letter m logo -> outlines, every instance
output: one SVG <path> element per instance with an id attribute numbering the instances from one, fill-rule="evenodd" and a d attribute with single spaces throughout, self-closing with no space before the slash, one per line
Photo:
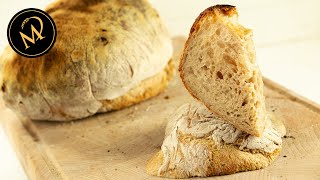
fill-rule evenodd
<path id="1" fill-rule="evenodd" d="M 43 32 L 39 32 L 39 31 L 35 29 L 33 25 L 31 25 L 32 38 L 31 38 L 23 33 L 21 32 L 19 32 L 22 39 L 24 43 L 25 47 L 25 49 L 28 49 L 30 46 L 29 47 L 26 41 L 26 40 L 34 44 L 36 43 L 36 41 L 40 39 L 41 40 L 45 38 L 46 37 L 44 37 L 40 34 Z M 37 37 L 37 39 L 35 39 L 35 38 L 35 33 Z"/>

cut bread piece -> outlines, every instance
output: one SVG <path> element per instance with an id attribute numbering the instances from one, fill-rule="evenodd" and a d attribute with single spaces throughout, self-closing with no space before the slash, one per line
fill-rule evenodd
<path id="1" fill-rule="evenodd" d="M 187 89 L 195 98 L 204 103 L 207 108 L 221 118 L 229 122 L 239 129 L 255 136 L 261 136 L 265 127 L 266 121 L 265 99 L 263 93 L 263 83 L 261 73 L 256 63 L 256 59 L 254 45 L 252 39 L 252 31 L 240 25 L 237 21 L 238 15 L 235 7 L 227 5 L 217 5 L 207 9 L 199 15 L 192 27 L 182 55 L 179 69 L 182 80 Z"/>
<path id="2" fill-rule="evenodd" d="M 246 133 L 236 128 L 232 125 L 216 117 L 203 106 L 186 104 L 180 107 L 170 118 L 167 126 L 165 139 L 160 151 L 150 160 L 147 166 L 147 173 L 151 175 L 172 178 L 207 177 L 217 175 L 222 175 L 245 171 L 255 170 L 263 168 L 267 166 L 279 155 L 282 145 L 281 134 L 285 132 L 282 125 L 277 119 L 273 119 L 274 124 L 269 120 L 261 137 L 257 137 Z M 278 129 L 282 129 L 284 132 L 278 132 Z"/>

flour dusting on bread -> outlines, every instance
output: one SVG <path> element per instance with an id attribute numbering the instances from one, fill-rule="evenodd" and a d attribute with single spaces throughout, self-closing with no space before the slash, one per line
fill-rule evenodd
<path id="1" fill-rule="evenodd" d="M 182 178 L 179 176 L 173 175 L 172 172 L 175 172 L 179 174 L 184 174 L 188 177 L 198 176 L 201 177 L 206 177 L 209 172 L 210 167 L 218 167 L 222 165 L 211 162 L 214 158 L 217 162 L 221 156 L 214 156 L 218 153 L 224 154 L 222 156 L 238 158 L 241 160 L 244 157 L 235 157 L 238 155 L 246 156 L 250 153 L 254 159 L 250 162 L 253 164 L 257 161 L 260 168 L 271 162 L 269 159 L 273 159 L 280 149 L 282 145 L 281 134 L 274 129 L 271 125 L 271 120 L 261 137 L 257 137 L 246 133 L 236 128 L 232 125 L 220 119 L 210 112 L 203 106 L 196 105 L 185 104 L 176 110 L 169 119 L 168 125 L 166 131 L 166 135 L 160 152 L 163 156 L 163 161 L 157 163 L 161 164 L 158 168 L 156 175 L 166 177 L 173 177 Z M 226 164 L 233 164 L 235 166 L 239 166 L 237 161 L 225 163 Z M 258 169 L 256 165 L 252 165 L 252 169 Z M 236 150 L 238 154 L 231 152 Z M 211 173 L 218 173 L 216 168 L 216 172 Z"/>
<path id="2" fill-rule="evenodd" d="M 45 55 L 35 58 L 26 58 L 17 54 L 9 46 L 0 58 L 1 71 L 0 76 L 0 93 L 7 107 L 24 116 L 34 120 L 66 121 L 84 118 L 99 112 L 103 112 L 121 109 L 158 95 L 168 86 L 167 82 L 173 71 L 171 60 L 173 51 L 171 38 L 167 29 L 157 12 L 147 0 L 136 0 L 132 1 L 124 0 L 57 0 L 46 8 L 47 13 L 52 17 L 56 24 L 58 37 L 52 49 Z"/>

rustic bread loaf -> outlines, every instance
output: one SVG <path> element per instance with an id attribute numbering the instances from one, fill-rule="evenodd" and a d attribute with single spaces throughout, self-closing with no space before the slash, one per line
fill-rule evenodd
<path id="1" fill-rule="evenodd" d="M 261 136 L 265 127 L 266 119 L 267 115 L 265 107 L 265 99 L 263 93 L 263 83 L 261 74 L 256 62 L 254 46 L 252 39 L 252 31 L 240 25 L 237 21 L 238 15 L 235 7 L 227 5 L 218 5 L 209 8 L 202 12 L 196 20 L 191 29 L 189 37 L 186 43 L 179 67 L 180 75 L 185 86 L 191 94 L 193 96 L 204 104 L 207 108 L 218 116 L 232 124 L 237 128 L 250 134 Z"/>
<path id="2" fill-rule="evenodd" d="M 263 168 L 267 166 L 279 155 L 282 145 L 281 136 L 285 134 L 284 127 L 281 121 L 273 119 L 275 127 L 271 125 L 271 121 L 267 122 L 266 128 L 261 137 L 257 137 L 249 134 L 236 128 L 232 125 L 216 117 L 203 106 L 186 104 L 180 107 L 170 118 L 167 126 L 165 138 L 161 149 L 149 162 L 147 166 L 147 173 L 152 175 L 171 178 L 207 177 L 217 175 L 222 175 L 245 171 L 255 170 Z"/>
<path id="3" fill-rule="evenodd" d="M 155 9 L 145 0 L 137 0 L 133 1 L 127 0 L 58 0 L 49 6 L 46 10 L 55 21 L 57 28 L 57 39 L 53 48 L 46 55 L 36 58 L 27 58 L 17 55 L 11 48 L 7 48 L 1 58 L 1 80 L 0 84 L 2 96 L 5 102 L 6 106 L 27 117 L 36 120 L 72 120 L 86 117 L 99 112 L 104 112 L 123 108 L 142 101 L 158 94 L 163 91 L 173 71 L 173 64 L 169 62 L 172 55 L 172 49 L 171 40 L 167 30 Z"/>

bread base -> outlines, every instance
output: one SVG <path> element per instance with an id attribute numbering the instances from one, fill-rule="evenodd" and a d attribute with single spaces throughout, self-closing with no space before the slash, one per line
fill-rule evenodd
<path id="1" fill-rule="evenodd" d="M 279 149 L 270 154 L 253 153 L 249 152 L 241 151 L 236 147 L 231 145 L 226 145 L 220 146 L 217 150 L 217 146 L 212 140 L 206 139 L 202 139 L 198 140 L 194 139 L 191 141 L 205 145 L 208 150 L 213 154 L 208 161 L 211 163 L 205 174 L 197 175 L 199 177 L 207 177 L 232 174 L 239 172 L 243 172 L 262 169 L 270 165 L 279 154 L 281 149 Z M 157 174 L 164 161 L 164 156 L 161 150 L 148 162 L 146 169 L 147 173 L 151 175 L 169 178 L 179 178 L 177 179 L 185 178 L 196 177 L 195 176 L 188 174 L 188 170 L 176 168 L 175 169 L 171 169 L 161 174 Z"/>
<path id="2" fill-rule="evenodd" d="M 269 116 L 267 127 L 264 132 L 262 137 L 256 137 L 248 134 L 235 128 L 231 125 L 222 121 L 216 117 L 201 105 L 192 105 L 186 104 L 177 109 L 170 118 L 166 130 L 166 136 L 160 151 L 148 162 L 146 169 L 148 174 L 155 176 L 170 178 L 210 177 L 211 176 L 233 174 L 233 173 L 256 170 L 264 168 L 271 164 L 280 153 L 282 146 L 282 142 L 281 138 L 286 134 L 285 128 L 281 120 L 272 115 Z"/>

